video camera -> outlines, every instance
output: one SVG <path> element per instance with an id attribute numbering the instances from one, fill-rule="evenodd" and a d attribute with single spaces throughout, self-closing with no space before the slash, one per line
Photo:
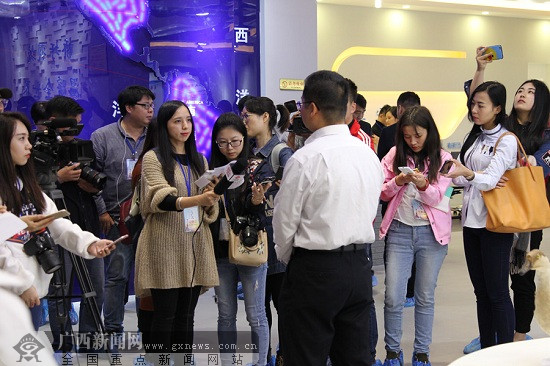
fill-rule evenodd
<path id="1" fill-rule="evenodd" d="M 69 142 L 63 142 L 60 136 L 76 136 L 82 131 L 83 125 L 77 122 L 76 119 L 64 118 L 58 118 L 45 121 L 39 124 L 45 126 L 45 130 L 31 132 L 31 142 L 33 146 L 33 150 L 32 154 L 35 164 L 50 171 L 56 172 L 60 167 L 68 165 L 70 163 L 80 163 L 79 167 L 82 171 L 80 177 L 98 190 L 103 190 L 107 177 L 103 174 L 90 167 L 95 157 L 93 150 L 93 146 L 91 140 L 73 140 Z M 58 132 L 60 128 L 65 129 Z"/>

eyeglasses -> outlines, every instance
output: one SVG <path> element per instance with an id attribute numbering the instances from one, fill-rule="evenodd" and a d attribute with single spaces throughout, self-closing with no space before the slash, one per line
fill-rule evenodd
<path id="1" fill-rule="evenodd" d="M 228 148 L 228 146 L 234 147 L 234 148 L 239 146 L 242 144 L 243 140 L 244 139 L 240 139 L 240 140 L 224 141 L 216 141 L 216 143 L 220 149 L 224 149 Z"/>
<path id="2" fill-rule="evenodd" d="M 297 101 L 296 104 L 297 107 L 299 111 L 300 110 L 304 107 L 305 107 L 306 104 L 313 103 L 313 101 Z"/>
<path id="3" fill-rule="evenodd" d="M 154 103 L 135 103 L 135 104 L 143 107 L 147 110 L 152 109 L 154 109 L 155 106 Z"/>
<path id="4" fill-rule="evenodd" d="M 241 114 L 241 118 L 244 120 L 247 120 L 251 115 L 252 114 L 245 113 L 243 114 Z"/>

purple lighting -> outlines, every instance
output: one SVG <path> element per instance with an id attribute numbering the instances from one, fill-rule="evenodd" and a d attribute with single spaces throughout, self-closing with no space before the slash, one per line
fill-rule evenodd
<path id="1" fill-rule="evenodd" d="M 191 76 L 187 74 L 183 75 L 179 74 L 170 84 L 171 95 L 170 99 L 182 100 L 189 108 L 195 125 L 195 138 L 198 151 L 209 157 L 211 149 L 211 139 L 212 127 L 220 112 L 208 102 L 205 88 Z"/>
<path id="2" fill-rule="evenodd" d="M 76 3 L 87 15 L 100 21 L 102 29 L 113 45 L 123 52 L 128 53 L 134 48 L 129 37 L 129 31 L 134 28 L 137 28 L 146 23 L 149 15 L 149 8 L 147 0 L 77 0 Z"/>

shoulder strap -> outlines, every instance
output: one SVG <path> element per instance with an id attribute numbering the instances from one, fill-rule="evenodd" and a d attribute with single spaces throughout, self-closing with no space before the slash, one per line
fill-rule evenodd
<path id="1" fill-rule="evenodd" d="M 527 155 L 518 137 L 513 133 L 508 131 L 508 132 L 503 133 L 498 139 L 495 144 L 494 153 L 495 154 L 499 143 L 504 136 L 509 135 L 513 136 L 516 139 L 518 147 L 517 152 L 517 161 L 521 160 L 521 155 L 522 153 L 525 158 L 526 165 L 529 165 L 527 158 Z"/>
<path id="2" fill-rule="evenodd" d="M 273 172 L 277 172 L 280 166 L 280 162 L 279 155 L 283 148 L 287 147 L 287 143 L 281 142 L 274 147 L 271 152 L 270 159 L 270 164 L 272 168 Z"/>

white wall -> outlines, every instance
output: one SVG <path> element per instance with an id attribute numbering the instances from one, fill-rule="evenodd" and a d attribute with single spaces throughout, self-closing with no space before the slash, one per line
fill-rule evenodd
<path id="1" fill-rule="evenodd" d="M 303 79 L 313 72 L 317 70 L 317 5 L 315 0 L 261 0 L 260 4 L 261 74 L 261 94 L 270 98 L 277 104 L 293 99 L 300 100 L 301 91 L 279 90 L 279 78 Z"/>
<path id="2" fill-rule="evenodd" d="M 475 50 L 477 46 L 499 44 L 503 46 L 504 59 L 492 63 L 486 70 L 486 80 L 498 80 L 506 86 L 508 94 L 507 113 L 511 110 L 514 93 L 522 82 L 533 77 L 542 79 L 550 78 L 550 21 L 452 14 L 333 5 L 319 3 L 318 11 L 319 68 L 331 68 L 336 57 L 347 48 L 355 46 L 436 50 L 453 50 L 466 52 L 467 57 L 462 59 L 451 59 L 383 56 L 352 56 L 341 65 L 339 72 L 355 81 L 360 91 L 396 92 L 388 95 L 386 103 L 395 105 L 397 94 L 406 90 L 439 92 L 439 98 L 445 91 L 457 95 L 462 94 L 463 82 L 473 76 L 475 69 Z M 463 119 L 458 128 L 445 142 L 461 141 L 471 127 L 467 119 Z M 375 120 L 375 112 L 381 105 L 368 103 L 366 119 L 371 122 Z M 431 109 L 446 109 L 441 100 L 425 106 Z M 464 106 L 467 100 L 464 95 L 463 100 L 458 99 L 452 103 Z"/>

